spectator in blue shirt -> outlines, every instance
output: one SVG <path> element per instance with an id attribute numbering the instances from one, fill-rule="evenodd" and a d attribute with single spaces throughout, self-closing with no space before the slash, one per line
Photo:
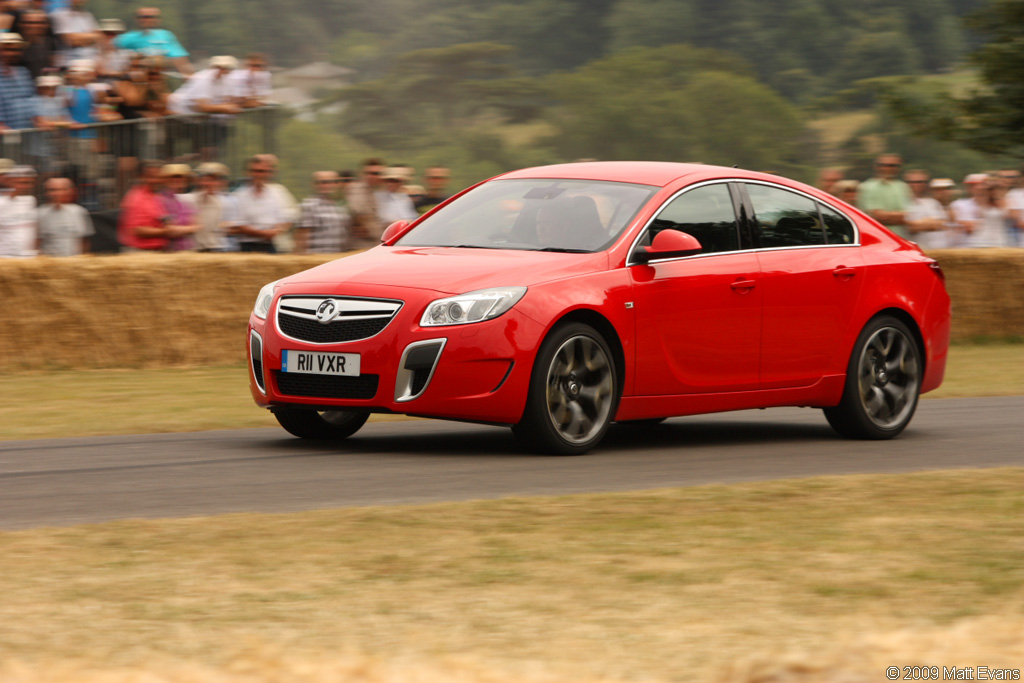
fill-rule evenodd
<path id="1" fill-rule="evenodd" d="M 34 81 L 28 70 L 20 64 L 25 43 L 18 33 L 8 33 L 0 34 L 0 133 L 9 129 L 23 129 L 35 127 L 37 115 L 36 89 Z"/>
<path id="2" fill-rule="evenodd" d="M 187 77 L 192 75 L 193 71 L 188 51 L 184 49 L 173 33 L 160 27 L 161 13 L 159 9 L 154 7 L 141 7 L 136 14 L 139 29 L 121 35 L 115 39 L 115 46 L 120 49 L 143 53 L 149 56 L 158 56 L 166 58 L 173 62 L 181 74 Z"/>

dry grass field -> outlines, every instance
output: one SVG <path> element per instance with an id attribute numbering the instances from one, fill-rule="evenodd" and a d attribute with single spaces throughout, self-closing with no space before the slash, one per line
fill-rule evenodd
<path id="1" fill-rule="evenodd" d="M 709 681 L 713 682 L 880 681 L 886 665 L 1024 667 L 1024 469 L 1003 469 L 888 476 L 861 476 L 627 493 L 176 520 L 134 521 L 0 534 L 0 680 L 20 683 L 206 681 L 243 683 L 298 681 Z"/>

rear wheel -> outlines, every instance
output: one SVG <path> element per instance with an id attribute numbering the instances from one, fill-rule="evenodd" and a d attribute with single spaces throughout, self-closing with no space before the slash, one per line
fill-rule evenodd
<path id="1" fill-rule="evenodd" d="M 369 417 L 369 412 L 342 410 L 320 411 L 306 409 L 280 408 L 274 410 L 274 415 L 282 427 L 295 436 L 306 439 L 319 440 L 334 440 L 346 438 L 360 429 Z"/>
<path id="2" fill-rule="evenodd" d="M 616 412 L 620 390 L 611 350 L 602 335 L 591 327 L 581 323 L 570 323 L 555 328 L 542 344 L 532 373 L 526 407 L 522 421 L 513 427 L 514 434 L 530 448 L 543 453 L 566 455 L 583 454 L 598 444 L 604 436 Z"/>
<path id="3" fill-rule="evenodd" d="M 849 362 L 842 400 L 837 407 L 823 409 L 826 417 L 833 428 L 844 437 L 862 439 L 889 439 L 901 433 L 912 418 L 918 402 L 923 365 L 920 350 L 912 333 L 902 321 L 890 316 L 882 316 L 871 321 L 860 334 Z"/>

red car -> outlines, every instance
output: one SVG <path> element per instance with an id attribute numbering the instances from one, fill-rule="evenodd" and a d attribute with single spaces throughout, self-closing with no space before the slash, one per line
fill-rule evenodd
<path id="1" fill-rule="evenodd" d="M 898 435 L 911 420 L 920 394 L 939 387 L 944 374 L 950 327 L 950 303 L 939 264 L 856 209 L 809 186 L 774 175 L 713 166 L 646 162 L 598 162 L 548 166 L 511 172 L 471 187 L 416 221 L 391 224 L 378 247 L 268 284 L 260 293 L 249 323 L 250 385 L 256 403 L 271 410 L 285 429 L 302 438 L 343 438 L 356 432 L 374 411 L 505 425 L 533 450 L 578 455 L 598 445 L 612 422 L 656 422 L 666 417 L 774 406 L 819 406 L 837 433 L 850 438 L 883 439 Z"/>

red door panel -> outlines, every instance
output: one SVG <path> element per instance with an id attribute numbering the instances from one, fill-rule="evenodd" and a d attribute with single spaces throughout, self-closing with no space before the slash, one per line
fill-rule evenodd
<path id="1" fill-rule="evenodd" d="M 751 390 L 758 389 L 762 293 L 758 261 L 755 253 L 733 253 L 630 267 L 634 288 L 637 340 L 636 380 L 634 387 L 635 395 L 666 395 Z"/>

